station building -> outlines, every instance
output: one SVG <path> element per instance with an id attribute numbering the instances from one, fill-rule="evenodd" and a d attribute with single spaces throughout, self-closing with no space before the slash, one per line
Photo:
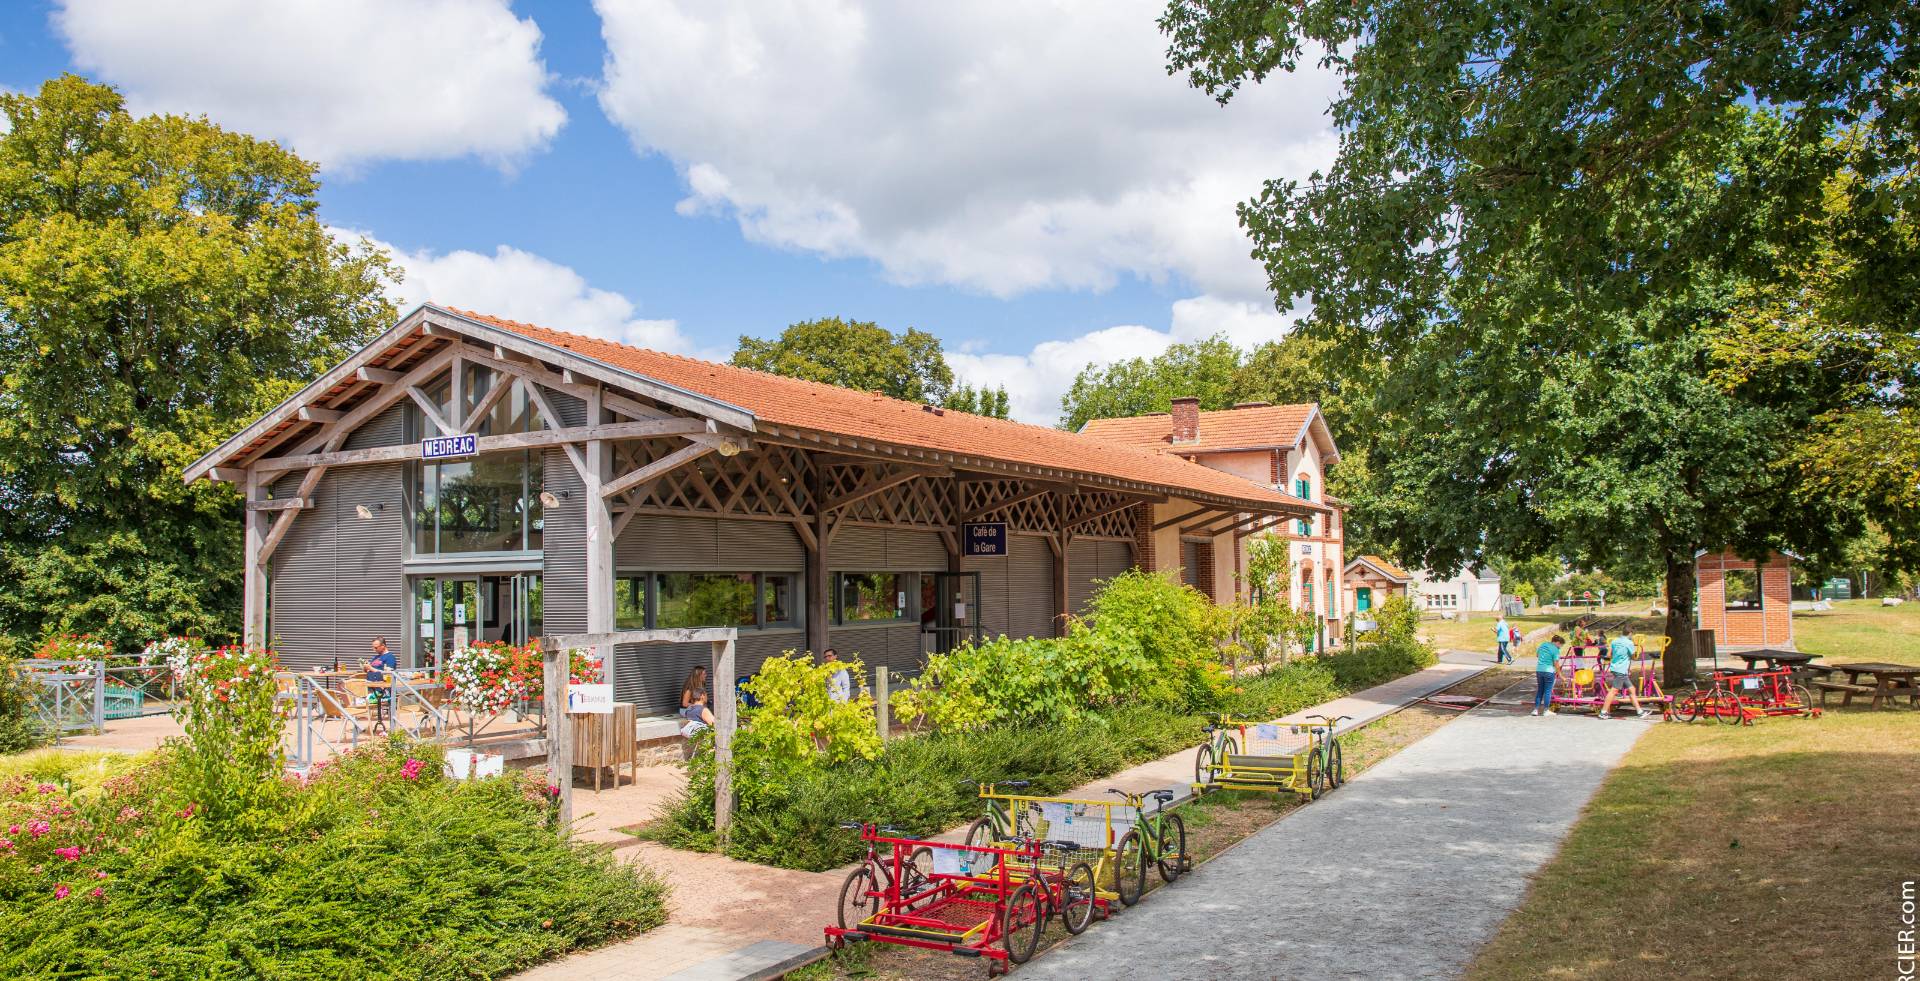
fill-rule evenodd
<path id="1" fill-rule="evenodd" d="M 374 636 L 385 636 L 405 666 L 432 665 L 464 643 L 634 629 L 735 625 L 741 674 L 781 651 L 835 649 L 900 671 L 918 668 L 926 654 L 987 636 L 1056 636 L 1102 580 L 1133 567 L 1181 572 L 1217 600 L 1231 599 L 1245 537 L 1263 530 L 1287 531 L 1314 548 L 1306 590 L 1338 568 L 1338 512 L 1317 489 L 1335 452 L 1316 413 L 1263 444 L 1259 473 L 1217 465 L 1237 449 L 1223 444 L 1149 448 L 1134 440 L 999 420 L 658 352 L 435 305 L 424 305 L 192 465 L 185 478 L 230 481 L 245 489 L 245 631 L 297 668 L 357 662 Z M 647 714 L 672 712 L 688 667 L 707 661 L 708 644 L 613 647 L 607 669 L 618 696 Z M 1298 472 L 1312 477 L 1310 494 L 1281 489 Z M 1340 596 L 1330 579 L 1318 595 Z"/>

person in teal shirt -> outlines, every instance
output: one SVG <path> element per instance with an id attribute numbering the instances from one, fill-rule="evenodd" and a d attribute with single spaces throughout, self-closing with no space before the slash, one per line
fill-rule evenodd
<path id="1" fill-rule="evenodd" d="M 1630 676 L 1631 661 L 1637 649 L 1629 635 L 1623 634 L 1614 638 L 1607 646 L 1609 654 L 1607 694 L 1598 717 L 1602 719 L 1611 719 L 1610 709 L 1619 692 L 1624 690 L 1640 718 L 1646 718 L 1652 713 L 1641 705 Z"/>
<path id="2" fill-rule="evenodd" d="M 1536 649 L 1536 691 L 1531 715 L 1536 716 L 1551 716 L 1556 714 L 1552 708 L 1551 699 L 1555 683 L 1555 670 L 1557 661 L 1562 654 L 1563 635 L 1555 634 L 1547 641 L 1540 643 Z"/>
<path id="3" fill-rule="evenodd" d="M 1512 658 L 1510 647 L 1510 625 L 1503 614 L 1495 626 L 1497 648 L 1496 653 L 1496 663 L 1512 663 Z"/>

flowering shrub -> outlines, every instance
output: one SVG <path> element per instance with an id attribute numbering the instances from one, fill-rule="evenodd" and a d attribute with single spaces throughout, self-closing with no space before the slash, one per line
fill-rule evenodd
<path id="1" fill-rule="evenodd" d="M 543 654 L 537 642 L 526 645 L 482 641 L 451 651 L 446 664 L 446 683 L 451 701 L 473 714 L 499 713 L 523 701 L 536 701 L 544 695 Z M 568 650 L 570 684 L 597 683 L 602 676 L 601 665 L 590 650 L 576 648 Z"/>
<path id="2" fill-rule="evenodd" d="M 112 656 L 112 650 L 107 644 L 91 634 L 57 633 L 46 638 L 36 650 L 33 656 L 38 659 L 67 661 L 74 660 L 104 660 Z"/>
<path id="3" fill-rule="evenodd" d="M 184 697 L 175 712 L 186 737 L 169 743 L 182 765 L 179 785 L 187 803 L 201 808 L 218 821 L 245 812 L 272 788 L 272 779 L 284 766 L 281 744 L 285 706 L 278 698 L 274 677 L 276 658 L 271 650 L 251 645 L 183 650 L 170 664 Z"/>
<path id="4" fill-rule="evenodd" d="M 481 782 L 444 779 L 437 747 L 395 739 L 335 758 L 303 781 L 268 776 L 274 794 L 260 798 L 237 836 L 198 807 L 180 804 L 179 780 L 191 777 L 177 753 L 162 753 L 92 789 L 71 792 L 57 783 L 62 761 L 50 758 L 48 776 L 30 772 L 0 779 L 0 916 L 17 928 L 0 931 L 0 977 L 344 977 L 439 978 L 505 976 L 534 962 L 650 928 L 664 920 L 664 888 L 647 872 L 561 838 L 548 829 L 554 808 L 542 782 L 524 772 Z M 458 896 L 459 902 L 402 902 L 397 897 Z"/>

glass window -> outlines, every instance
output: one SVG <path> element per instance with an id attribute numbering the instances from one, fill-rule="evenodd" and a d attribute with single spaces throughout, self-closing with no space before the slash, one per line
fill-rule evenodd
<path id="1" fill-rule="evenodd" d="M 493 453 L 454 462 L 431 464 L 416 462 L 411 465 L 412 542 L 416 554 L 532 551 L 542 548 L 544 516 L 538 499 L 544 484 L 543 453 L 538 451 L 521 450 Z M 499 400 L 477 427 L 480 435 L 529 431 L 542 425 L 520 382 L 509 382 L 514 388 Z M 462 418 L 482 401 L 497 377 L 489 369 L 469 364 L 464 382 L 463 407 L 453 412 L 449 378 L 427 388 L 429 399 L 451 418 Z M 438 430 L 416 406 L 407 407 L 408 440 L 415 440 L 438 434 Z"/>
<path id="2" fill-rule="evenodd" d="M 795 585 L 796 577 L 792 574 L 764 574 L 762 578 L 762 591 L 764 607 L 763 624 L 769 626 L 791 624 L 796 618 Z"/>
<path id="3" fill-rule="evenodd" d="M 1762 596 L 1760 586 L 1760 575 L 1758 569 L 1732 569 L 1724 571 L 1725 596 L 1725 609 L 1730 610 L 1762 610 Z"/>
<path id="4" fill-rule="evenodd" d="M 655 627 L 662 628 L 713 626 L 751 626 L 755 624 L 755 575 L 751 573 L 663 573 L 655 576 L 656 592 Z"/>
<path id="5" fill-rule="evenodd" d="M 838 600 L 838 620 L 843 623 L 896 620 L 906 617 L 906 594 L 905 575 L 900 573 L 841 573 L 839 577 Z"/>
<path id="6" fill-rule="evenodd" d="M 647 580 L 644 575 L 615 578 L 615 624 L 617 630 L 629 630 L 646 629 L 647 591 Z"/>

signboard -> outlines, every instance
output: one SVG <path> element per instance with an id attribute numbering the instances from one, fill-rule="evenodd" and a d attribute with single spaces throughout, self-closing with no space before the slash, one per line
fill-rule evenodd
<path id="1" fill-rule="evenodd" d="M 983 522 L 979 523 L 965 523 L 962 527 L 962 555 L 977 557 L 996 556 L 1007 556 L 1007 524 L 1003 522 Z"/>
<path id="2" fill-rule="evenodd" d="M 1846 578 L 1831 578 L 1824 582 L 1821 591 L 1823 599 L 1852 599 L 1851 581 Z"/>
<path id="3" fill-rule="evenodd" d="M 430 460 L 470 456 L 477 453 L 477 434 L 456 434 L 425 439 L 420 442 L 422 459 Z"/>
<path id="4" fill-rule="evenodd" d="M 568 712 L 572 714 L 612 714 L 614 698 L 612 684 L 569 684 L 567 688 Z"/>

